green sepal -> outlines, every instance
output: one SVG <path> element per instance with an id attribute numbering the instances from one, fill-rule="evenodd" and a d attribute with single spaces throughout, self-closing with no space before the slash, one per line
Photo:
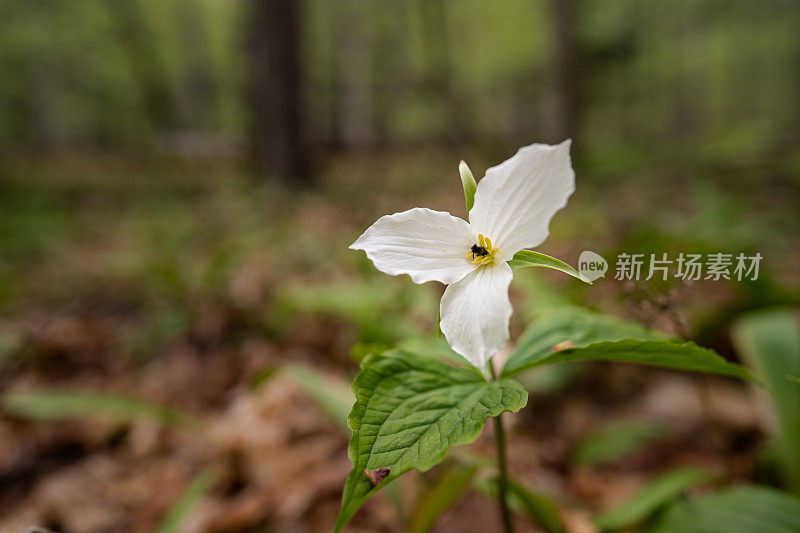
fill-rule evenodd
<path id="1" fill-rule="evenodd" d="M 461 178 L 466 202 L 467 212 L 471 210 L 474 204 L 474 199 L 477 187 L 476 181 L 471 171 L 465 161 L 462 160 L 459 165 L 459 171 Z"/>
<path id="2" fill-rule="evenodd" d="M 579 274 L 575 269 L 566 263 L 558 259 L 539 252 L 528 250 L 520 250 L 507 262 L 512 269 L 517 269 L 527 267 L 541 267 L 548 268 L 560 271 L 591 285 L 592 282 Z"/>

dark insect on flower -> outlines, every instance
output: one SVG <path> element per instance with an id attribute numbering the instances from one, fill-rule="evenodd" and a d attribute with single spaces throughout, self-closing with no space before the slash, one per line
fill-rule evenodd
<path id="1" fill-rule="evenodd" d="M 386 467 L 383 467 L 373 471 L 365 470 L 365 475 L 369 478 L 373 485 L 373 486 L 377 486 L 384 479 L 390 474 L 390 468 Z"/>
<path id="2" fill-rule="evenodd" d="M 471 255 L 471 259 L 473 259 L 477 256 L 481 257 L 489 254 L 489 251 L 485 247 L 477 245 L 478 244 L 473 244 L 470 250 L 469 255 Z"/>

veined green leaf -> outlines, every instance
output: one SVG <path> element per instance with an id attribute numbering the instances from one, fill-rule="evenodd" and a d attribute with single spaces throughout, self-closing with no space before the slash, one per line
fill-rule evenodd
<path id="1" fill-rule="evenodd" d="M 552 355 L 554 349 L 570 346 L 581 347 L 600 341 L 613 341 L 625 339 L 640 339 L 644 340 L 665 339 L 666 335 L 635 323 L 623 321 L 616 318 L 577 307 L 565 306 L 554 311 L 545 317 L 534 322 L 522 336 L 516 348 L 504 366 L 503 376 L 513 376 L 527 369 L 538 365 L 540 361 Z"/>
<path id="2" fill-rule="evenodd" d="M 459 165 L 459 171 L 461 178 L 465 196 L 467 210 L 468 214 L 474 204 L 474 198 L 477 187 L 477 184 L 473 175 L 466 162 L 462 160 Z"/>
<path id="3" fill-rule="evenodd" d="M 176 533 L 180 531 L 184 523 L 199 502 L 213 487 L 217 480 L 217 474 L 210 468 L 206 468 L 198 474 L 184 492 L 176 503 L 170 510 L 157 529 L 155 533 Z"/>
<path id="4" fill-rule="evenodd" d="M 605 464 L 617 461 L 630 454 L 645 444 L 662 436 L 666 429 L 657 422 L 646 420 L 629 419 L 613 421 L 589 432 L 579 441 L 573 452 L 573 459 L 578 463 L 593 465 Z"/>
<path id="5" fill-rule="evenodd" d="M 399 350 L 369 355 L 362 363 L 362 368 L 353 385 L 356 401 L 348 420 L 352 432 L 348 452 L 354 467 L 345 483 L 341 508 L 334 530 L 340 532 L 360 506 L 381 487 L 412 468 L 425 471 L 441 461 L 448 448 L 475 441 L 487 419 L 506 411 L 516 412 L 527 403 L 527 394 L 518 383 L 508 380 L 487 382 L 469 370 L 453 367 L 429 357 Z"/>
<path id="6" fill-rule="evenodd" d="M 514 255 L 512 259 L 507 262 L 512 269 L 517 269 L 527 267 L 543 267 L 558 270 L 587 283 L 592 285 L 592 282 L 582 276 L 572 267 L 566 263 L 560 260 L 542 253 L 529 250 L 521 250 Z"/>
<path id="7" fill-rule="evenodd" d="M 429 530 L 439 516 L 457 501 L 470 487 L 479 467 L 478 463 L 453 465 L 445 470 L 435 485 L 421 495 L 410 524 L 409 529 L 412 533 L 423 533 Z"/>
<path id="8" fill-rule="evenodd" d="M 699 497 L 695 499 L 676 503 L 670 506 L 654 528 L 647 530 L 651 533 L 794 533 L 800 531 L 800 500 L 788 493 L 769 488 L 756 486 L 742 486 Z"/>
<path id="9" fill-rule="evenodd" d="M 783 472 L 789 485 L 795 493 L 800 493 L 800 387 L 790 378 L 800 375 L 800 326 L 796 309 L 773 309 L 745 315 L 734 323 L 733 338 L 735 346 L 746 362 L 765 383 L 773 393 L 770 398 L 778 421 L 778 430 L 777 441 L 784 464 Z"/>
<path id="10" fill-rule="evenodd" d="M 164 425 L 190 428 L 199 426 L 200 422 L 191 414 L 177 409 L 127 396 L 86 390 L 28 390 L 4 394 L 2 401 L 4 411 L 15 416 L 47 421 L 94 416 L 104 416 L 119 422 L 129 422 L 138 418 L 147 418 Z"/>
<path id="11" fill-rule="evenodd" d="M 716 477 L 712 472 L 698 468 L 687 467 L 672 470 L 662 474 L 650 481 L 631 497 L 616 507 L 604 513 L 595 519 L 595 524 L 603 531 L 618 530 L 631 527 L 642 522 L 647 518 L 679 496 L 686 490 L 692 487 L 706 483 Z"/>
<path id="12" fill-rule="evenodd" d="M 528 367 L 570 361 L 596 361 L 633 363 L 672 369 L 723 375 L 758 382 L 747 369 L 741 366 L 727 361 L 710 349 L 702 348 L 691 342 L 681 343 L 673 341 L 648 341 L 627 339 L 619 341 L 597 342 L 584 347 L 567 349 L 551 353 L 531 363 Z"/>

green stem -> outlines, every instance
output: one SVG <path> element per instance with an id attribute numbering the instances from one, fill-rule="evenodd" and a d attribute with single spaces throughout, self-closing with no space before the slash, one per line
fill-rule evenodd
<path id="1" fill-rule="evenodd" d="M 508 481 L 505 440 L 505 433 L 502 421 L 502 415 L 499 415 L 494 418 L 495 428 L 495 435 L 497 450 L 498 474 L 498 500 L 503 526 L 504 533 L 513 533 L 514 530 L 510 512 L 507 501 L 507 491 Z M 493 371 L 492 376 L 497 379 Z"/>

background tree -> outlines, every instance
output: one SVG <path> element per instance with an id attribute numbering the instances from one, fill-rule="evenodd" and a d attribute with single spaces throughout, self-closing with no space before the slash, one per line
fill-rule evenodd
<path id="1" fill-rule="evenodd" d="M 549 72 L 544 101 L 545 111 L 545 141 L 557 142 L 576 135 L 580 113 L 579 42 L 579 0 L 549 0 L 552 22 L 553 38 L 549 60 Z"/>
<path id="2" fill-rule="evenodd" d="M 170 83 L 170 77 L 162 55 L 158 50 L 153 29 L 146 18 L 144 8 L 138 0 L 122 2 L 111 0 L 105 0 L 104 5 L 116 31 L 117 37 L 124 51 L 126 51 L 130 69 L 142 99 L 144 109 L 151 123 L 157 132 L 161 134 L 172 131 L 179 127 L 179 114 L 174 90 Z"/>
<path id="3" fill-rule="evenodd" d="M 256 167 L 262 173 L 287 179 L 296 183 L 309 181 L 310 175 L 310 163 L 303 122 L 303 101 L 301 77 L 299 2 L 292 0 L 253 0 L 248 14 L 249 28 L 249 95 L 251 105 L 250 138 Z"/>

